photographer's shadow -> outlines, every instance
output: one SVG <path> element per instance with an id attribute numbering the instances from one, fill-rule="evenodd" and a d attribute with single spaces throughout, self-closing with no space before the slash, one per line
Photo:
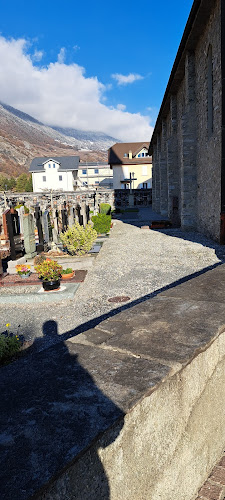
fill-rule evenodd
<path id="1" fill-rule="evenodd" d="M 108 480 L 98 455 L 96 441 L 98 436 L 117 422 L 112 432 L 105 434 L 104 448 L 116 439 L 123 425 L 123 412 L 98 387 L 86 368 L 81 365 L 90 366 L 94 374 L 98 362 L 92 348 L 84 345 L 68 342 L 57 342 L 53 345 L 39 352 L 34 348 L 29 355 L 6 367 L 3 372 L 2 387 L 2 424 L 11 440 L 10 445 L 3 448 L 2 463 L 1 493 L 1 499 L 8 499 L 26 500 L 47 485 L 50 479 L 60 477 L 62 470 L 75 463 L 76 472 L 71 474 L 75 479 L 72 483 L 67 479 L 63 484 L 63 489 L 60 493 L 61 485 L 60 478 L 54 487 L 61 500 L 69 498 L 87 500 L 108 500 L 110 496 Z M 47 321 L 43 326 L 43 333 L 51 342 L 58 339 L 57 322 Z M 85 455 L 81 455 L 92 443 L 93 445 Z M 15 380 L 20 381 L 15 389 Z M 38 338 L 34 344 L 38 345 Z"/>

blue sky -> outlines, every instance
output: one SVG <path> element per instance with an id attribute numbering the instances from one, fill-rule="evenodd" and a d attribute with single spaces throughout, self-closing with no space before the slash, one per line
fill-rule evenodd
<path id="1" fill-rule="evenodd" d="M 192 4 L 192 0 L 176 0 L 156 2 L 152 0 L 103 2 L 63 0 L 30 2 L 26 0 L 12 0 L 8 2 L 1 2 L 0 31 L 1 35 L 0 52 L 0 61 L 1 67 L 0 84 L 1 100 L 32 114 L 46 123 L 91 130 L 101 130 L 123 140 L 140 140 L 140 134 L 148 135 L 157 115 L 181 38 Z"/>

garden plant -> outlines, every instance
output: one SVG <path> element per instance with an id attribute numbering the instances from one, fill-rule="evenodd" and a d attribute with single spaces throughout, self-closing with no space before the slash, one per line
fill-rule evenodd
<path id="1" fill-rule="evenodd" d="M 71 255 L 83 255 L 91 249 L 93 244 L 97 237 L 97 233 L 89 221 L 85 228 L 76 221 L 72 227 L 71 227 L 65 232 L 60 235 L 60 238 L 64 246 Z"/>
<path id="2" fill-rule="evenodd" d="M 111 217 L 110 215 L 102 214 L 101 213 L 95 216 L 92 216 L 93 227 L 97 232 L 99 234 L 104 234 L 109 232 L 110 231 L 111 223 Z"/>

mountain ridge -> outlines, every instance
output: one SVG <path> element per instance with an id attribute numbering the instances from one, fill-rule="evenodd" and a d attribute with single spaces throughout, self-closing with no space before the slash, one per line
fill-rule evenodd
<path id="1" fill-rule="evenodd" d="M 31 116 L 7 104 L 0 102 L 0 173 L 8 174 L 10 176 L 17 176 L 24 172 L 28 172 L 31 161 L 35 156 L 49 156 L 78 155 L 82 161 L 90 161 L 94 162 L 102 161 L 107 162 L 107 151 L 110 146 L 119 141 L 103 133 L 91 132 L 84 132 L 77 129 L 58 127 L 52 127 L 43 124 Z"/>

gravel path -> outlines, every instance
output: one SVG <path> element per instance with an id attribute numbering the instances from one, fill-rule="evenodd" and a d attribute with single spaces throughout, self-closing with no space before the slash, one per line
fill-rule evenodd
<path id="1" fill-rule="evenodd" d="M 45 304 L 36 306 L 30 305 L 13 304 L 9 308 L 0 304 L 0 331 L 4 331 L 6 322 L 11 324 L 11 331 L 23 333 L 26 339 L 32 339 L 43 336 L 43 324 L 47 321 L 52 320 L 57 323 L 57 333 L 62 334 L 70 331 L 88 321 L 114 310 L 116 311 L 121 304 L 109 303 L 108 298 L 125 295 L 130 297 L 130 302 L 152 293 L 191 274 L 214 265 L 224 260 L 224 248 L 197 233 L 184 233 L 178 229 L 163 231 L 154 231 L 140 228 L 119 220 L 115 222 L 109 238 L 105 241 L 100 253 L 96 258 L 95 263 L 89 271 L 85 280 L 80 286 L 75 296 L 74 301 L 55 305 Z"/>

